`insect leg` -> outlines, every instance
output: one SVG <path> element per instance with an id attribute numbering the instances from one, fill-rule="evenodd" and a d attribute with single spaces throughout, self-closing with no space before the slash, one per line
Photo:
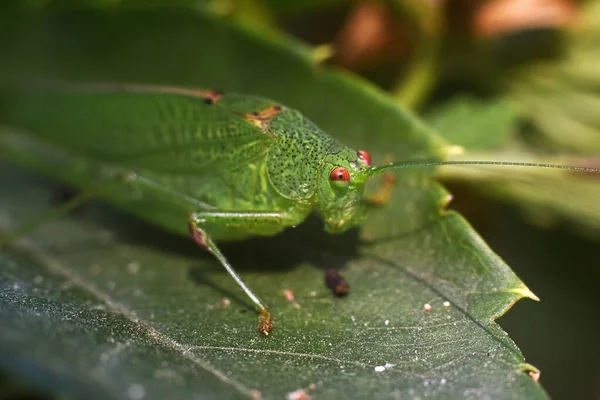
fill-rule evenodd
<path id="1" fill-rule="evenodd" d="M 381 206 L 385 205 L 391 196 L 395 181 L 395 176 L 391 173 L 386 173 L 383 177 L 383 181 L 380 187 L 376 192 L 369 196 L 363 200 L 368 204 L 374 206 Z"/>
<path id="2" fill-rule="evenodd" d="M 249 220 L 256 226 L 261 227 L 280 226 L 285 215 L 281 213 L 247 212 L 234 212 L 209 211 L 196 213 L 190 215 L 188 225 L 191 236 L 197 244 L 211 252 L 232 277 L 254 304 L 259 312 L 259 324 L 258 331 L 267 336 L 272 326 L 270 313 L 268 309 L 264 304 L 243 281 L 219 249 L 205 229 L 201 227 L 207 224 L 220 224 L 230 226 L 247 224 Z"/>

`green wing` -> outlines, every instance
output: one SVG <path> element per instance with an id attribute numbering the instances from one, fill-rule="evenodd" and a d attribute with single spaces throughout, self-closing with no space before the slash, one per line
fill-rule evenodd
<path id="1" fill-rule="evenodd" d="M 201 174 L 205 172 L 231 171 L 263 157 L 272 138 L 244 119 L 241 114 L 254 111 L 265 105 L 267 101 L 236 95 L 224 96 L 213 104 L 208 104 L 202 96 L 166 92 L 158 87 L 156 92 L 83 90 L 66 92 L 26 91 L 12 97 L 2 113 L 2 122 L 23 129 L 45 143 L 65 150 L 75 156 L 132 169 L 167 173 L 188 174 Z"/>
<path id="2" fill-rule="evenodd" d="M 133 187 L 120 186 L 102 196 L 124 209 L 172 230 L 185 234 L 186 213 L 197 210 L 199 204 L 211 208 L 234 210 L 276 210 L 283 207 L 281 197 L 268 186 L 266 175 L 266 155 L 276 138 L 243 117 L 274 104 L 269 100 L 241 95 L 229 94 L 207 101 L 202 92 L 184 89 L 136 87 L 132 90 L 111 90 L 29 91 L 4 91 L 0 97 L 0 123 L 9 125 L 10 129 L 0 133 L 0 156 L 79 187 L 86 187 L 122 172 L 134 172 L 166 193 L 193 200 L 172 208 L 153 195 Z"/>

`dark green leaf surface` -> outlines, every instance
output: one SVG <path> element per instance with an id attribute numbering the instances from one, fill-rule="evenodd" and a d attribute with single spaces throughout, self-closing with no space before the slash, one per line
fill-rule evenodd
<path id="1" fill-rule="evenodd" d="M 450 143 L 464 147 L 470 150 L 492 150 L 500 148 L 507 144 L 515 131 L 518 120 L 518 115 L 516 111 L 505 99 L 487 100 L 481 100 L 469 97 L 457 97 L 437 107 L 427 115 L 426 119 L 433 128 Z"/>
<path id="2" fill-rule="evenodd" d="M 521 297 L 536 297 L 457 214 L 444 212 L 446 193 L 431 181 L 429 169 L 398 172 L 393 198 L 386 206 L 372 210 L 364 226 L 341 235 L 326 235 L 317 217 L 278 236 L 228 244 L 222 248 L 250 286 L 271 306 L 275 326 L 271 336 L 262 338 L 256 331 L 256 314 L 217 262 L 187 239 L 172 236 L 96 202 L 68 217 L 49 223 L 0 254 L 0 363 L 18 377 L 57 393 L 69 393 L 82 398 L 279 398 L 303 388 L 315 398 L 545 398 L 544 390 L 527 375 L 528 365 L 512 340 L 493 321 Z M 261 37 L 195 11 L 112 12 L 103 14 L 83 13 L 31 17 L 26 22 L 14 16 L 0 24 L 3 36 L 16 39 L 2 44 L 3 75 L 32 74 L 73 79 L 113 80 L 186 85 L 265 95 L 300 110 L 332 135 L 356 147 L 370 150 L 376 162 L 388 155 L 395 159 L 430 157 L 442 151 L 442 142 L 430 135 L 426 127 L 397 108 L 392 101 L 355 79 L 312 65 L 307 48 L 278 39 Z M 57 185 L 5 164 L 1 165 L 0 221 L 4 230 L 48 208 L 57 194 Z M 323 285 L 324 268 L 339 268 L 352 287 L 347 298 L 335 298 Z M 293 290 L 295 301 L 285 300 L 282 290 Z"/>

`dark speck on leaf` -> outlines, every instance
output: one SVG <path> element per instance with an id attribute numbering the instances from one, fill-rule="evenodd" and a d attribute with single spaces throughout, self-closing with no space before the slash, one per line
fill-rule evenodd
<path id="1" fill-rule="evenodd" d="M 327 287 L 331 289 L 335 295 L 339 297 L 344 296 L 348 293 L 349 289 L 349 285 L 348 283 L 337 270 L 333 269 L 328 269 L 325 274 L 325 280 Z"/>

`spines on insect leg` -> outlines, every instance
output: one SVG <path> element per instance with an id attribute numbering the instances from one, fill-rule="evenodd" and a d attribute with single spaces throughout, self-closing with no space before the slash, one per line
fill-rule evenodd
<path id="1" fill-rule="evenodd" d="M 272 328 L 272 324 L 271 315 L 268 309 L 264 304 L 243 281 L 225 257 L 206 231 L 199 226 L 206 221 L 201 217 L 202 213 L 190 215 L 188 219 L 188 228 L 191 238 L 201 247 L 212 253 L 250 299 L 256 307 L 259 313 L 259 322 L 258 331 L 264 335 L 268 335 Z"/>

